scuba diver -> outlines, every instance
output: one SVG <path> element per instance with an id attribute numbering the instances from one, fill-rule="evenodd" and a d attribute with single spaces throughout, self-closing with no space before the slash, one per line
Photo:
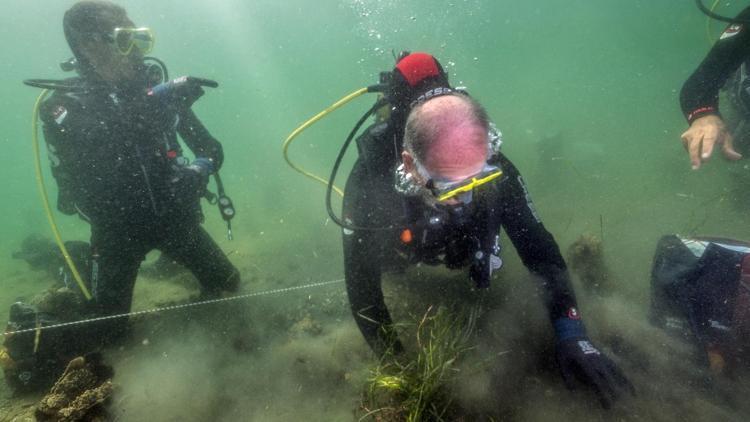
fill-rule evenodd
<path id="1" fill-rule="evenodd" d="M 502 267 L 500 229 L 505 230 L 527 268 L 540 277 L 546 307 L 556 335 L 557 362 L 566 385 L 572 389 L 579 382 L 595 391 L 604 407 L 609 407 L 622 393 L 633 393 L 633 387 L 615 363 L 590 341 L 578 310 L 565 262 L 554 239 L 541 222 L 518 171 L 507 157 L 500 152 L 501 136 L 480 104 L 466 93 L 451 86 L 439 62 L 427 53 L 402 53 L 393 71 L 384 78 L 389 82 L 384 94 L 390 108 L 390 115 L 369 127 L 357 140 L 359 156 L 346 183 L 342 220 L 346 286 L 353 316 L 369 346 L 379 355 L 403 351 L 385 303 L 381 283 L 381 275 L 394 267 L 422 263 L 456 269 L 468 267 L 470 278 L 479 290 L 490 287 L 492 274 Z"/>
<path id="2" fill-rule="evenodd" d="M 746 8 L 735 18 L 725 18 L 711 13 L 698 1 L 699 7 L 712 18 L 730 22 L 702 62 L 683 85 L 680 95 L 680 106 L 690 127 L 681 135 L 682 143 L 689 154 L 692 168 L 696 170 L 711 157 L 715 148 L 720 145 L 724 157 L 732 161 L 742 159 L 742 154 L 734 147 L 735 140 L 745 144 L 750 138 L 750 127 L 747 123 L 750 112 L 750 67 L 750 7 Z M 722 87 L 727 91 L 729 101 L 738 117 L 729 121 L 719 111 L 719 92 Z"/>
<path id="3" fill-rule="evenodd" d="M 130 311 L 134 285 L 139 267 L 149 250 L 158 249 L 193 273 L 200 283 L 203 297 L 209 298 L 239 289 L 240 274 L 201 225 L 203 220 L 200 199 L 206 195 L 209 175 L 218 171 L 224 159 L 221 144 L 211 135 L 191 109 L 192 104 L 204 94 L 203 86 L 216 87 L 216 82 L 184 76 L 162 84 L 158 66 L 148 64 L 143 56 L 153 48 L 154 38 L 151 29 L 136 27 L 122 7 L 106 1 L 79 1 L 66 12 L 63 19 L 64 35 L 75 57 L 67 64 L 78 72 L 78 76 L 51 84 L 30 84 L 54 89 L 54 93 L 40 106 L 40 114 L 53 174 L 58 186 L 58 210 L 69 215 L 77 214 L 91 225 L 91 265 L 90 284 L 95 315 L 125 314 Z M 127 330 L 127 320 L 121 318 L 95 324 L 95 329 L 103 342 L 120 339 Z M 183 156 L 178 134 L 196 157 L 192 162 Z"/>

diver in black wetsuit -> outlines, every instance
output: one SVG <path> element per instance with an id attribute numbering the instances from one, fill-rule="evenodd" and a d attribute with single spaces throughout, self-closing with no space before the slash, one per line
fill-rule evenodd
<path id="1" fill-rule="evenodd" d="M 505 230 L 525 265 L 543 280 L 544 299 L 557 336 L 557 358 L 564 379 L 570 388 L 576 379 L 593 388 L 607 407 L 623 391 L 633 388 L 616 365 L 590 342 L 578 312 L 565 263 L 552 236 L 544 227 L 534 209 L 519 172 L 499 150 L 500 137 L 483 108 L 466 94 L 451 88 L 439 63 L 429 54 L 413 53 L 401 57 L 392 73 L 391 90 L 387 95 L 393 108 L 389 119 L 369 127 L 358 140 L 359 157 L 347 181 L 343 209 L 344 224 L 343 239 L 347 290 L 354 318 L 371 348 L 381 356 L 391 348 L 398 353 L 402 346 L 395 337 L 381 287 L 381 273 L 405 257 L 408 263 L 443 264 L 452 269 L 468 267 L 471 278 L 479 289 L 489 287 L 492 273 L 501 267 L 499 236 L 501 228 Z"/>
<path id="2" fill-rule="evenodd" d="M 65 36 L 75 56 L 79 77 L 64 81 L 67 88 L 59 89 L 41 105 L 40 112 L 53 173 L 59 187 L 58 207 L 63 213 L 79 215 L 91 224 L 92 265 L 91 286 L 96 312 L 103 315 L 129 312 L 135 280 L 140 264 L 150 250 L 159 249 L 190 270 L 200 282 L 203 294 L 210 297 L 239 288 L 239 273 L 201 225 L 203 218 L 200 203 L 210 175 L 221 167 L 223 160 L 222 146 L 206 129 L 190 108 L 203 93 L 199 80 L 185 77 L 158 85 L 150 80 L 143 57 L 152 48 L 153 38 L 148 28 L 136 28 L 124 9 L 112 3 L 97 1 L 82 1 L 71 7 L 64 16 Z M 109 321 L 102 330 L 110 338 L 118 338 L 127 327 L 124 319 Z M 197 158 L 190 163 L 183 155 L 178 139 L 178 133 Z"/>
<path id="3" fill-rule="evenodd" d="M 730 160 L 737 160 L 743 157 L 734 147 L 734 137 L 719 111 L 719 91 L 723 86 L 732 85 L 728 92 L 739 113 L 743 115 L 734 126 L 734 133 L 746 132 L 748 128 L 742 122 L 750 116 L 750 79 L 748 79 L 748 68 L 750 56 L 750 6 L 736 17 L 738 23 L 730 24 L 723 32 L 718 40 L 699 66 L 683 85 L 680 97 L 681 108 L 690 126 L 688 130 L 681 136 L 684 145 L 689 154 L 693 169 L 698 169 L 702 163 L 710 158 L 716 145 L 720 145 L 724 156 Z M 726 83 L 736 74 L 730 85 Z"/>

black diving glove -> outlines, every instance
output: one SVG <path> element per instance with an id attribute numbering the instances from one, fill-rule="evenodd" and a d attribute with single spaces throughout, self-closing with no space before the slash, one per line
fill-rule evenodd
<path id="1" fill-rule="evenodd" d="M 201 197 L 205 194 L 210 174 L 212 174 L 214 170 L 213 162 L 207 158 L 200 157 L 196 159 L 188 165 L 180 167 L 177 174 L 172 183 L 176 186 L 175 192 L 179 199 L 186 200 L 189 202 Z"/>
<path id="2" fill-rule="evenodd" d="M 218 87 L 218 83 L 214 81 L 206 79 L 187 76 L 183 76 L 173 80 L 159 84 L 151 88 L 147 91 L 147 95 L 152 98 L 165 105 L 175 107 L 179 109 L 186 108 L 190 108 L 205 92 L 202 87 Z"/>
<path id="3" fill-rule="evenodd" d="M 625 392 L 635 394 L 633 386 L 615 363 L 591 343 L 585 332 L 585 328 L 581 320 L 564 317 L 553 322 L 557 337 L 556 359 L 564 382 L 569 390 L 575 390 L 577 382 L 593 389 L 605 409 L 609 409 L 616 400 Z"/>

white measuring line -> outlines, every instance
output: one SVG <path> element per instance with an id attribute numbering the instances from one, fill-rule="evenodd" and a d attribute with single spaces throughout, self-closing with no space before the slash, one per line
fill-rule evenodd
<path id="1" fill-rule="evenodd" d="M 150 314 L 199 306 L 204 305 L 245 299 L 254 297 L 282 293 L 340 283 L 344 281 L 343 277 L 342 279 L 313 283 L 297 286 L 275 289 L 257 292 L 222 298 L 156 308 L 128 313 L 109 315 L 87 319 L 25 329 L 14 331 L 4 332 L 3 336 L 33 332 L 71 326 L 80 325 L 95 322 L 117 319 L 140 315 Z"/>

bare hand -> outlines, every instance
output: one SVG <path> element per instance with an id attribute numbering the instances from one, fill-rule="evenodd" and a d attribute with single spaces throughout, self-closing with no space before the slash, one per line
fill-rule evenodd
<path id="1" fill-rule="evenodd" d="M 715 115 L 706 115 L 693 121 L 688 130 L 681 135 L 682 142 L 689 154 L 693 170 L 697 170 L 703 162 L 707 161 L 711 157 L 715 145 L 721 145 L 724 156 L 728 159 L 733 161 L 742 158 L 742 155 L 735 150 L 733 146 L 733 137 L 727 130 L 725 125 L 721 118 Z"/>

